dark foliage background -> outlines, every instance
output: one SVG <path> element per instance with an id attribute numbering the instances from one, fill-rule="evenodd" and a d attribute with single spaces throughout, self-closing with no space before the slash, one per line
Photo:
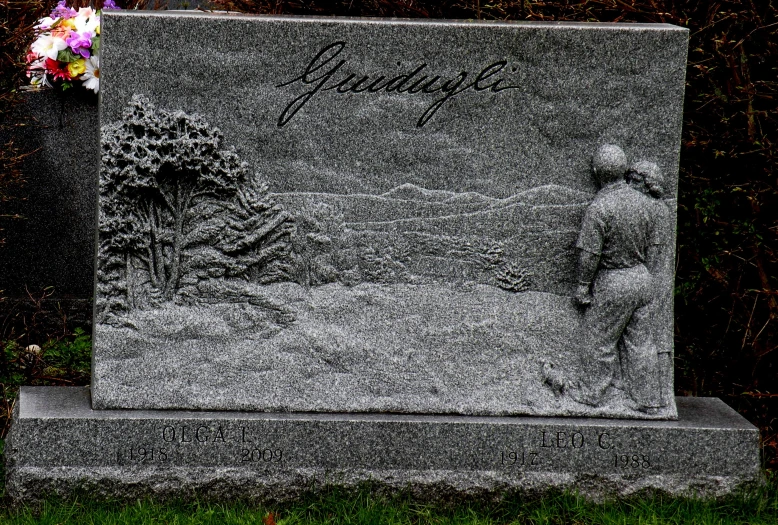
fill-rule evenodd
<path id="1" fill-rule="evenodd" d="M 676 297 L 676 387 L 679 395 L 720 396 L 762 429 L 768 467 L 778 468 L 778 238 L 778 186 L 776 164 L 778 138 L 778 0 L 550 0 L 213 0 L 218 8 L 252 13 L 443 18 L 670 23 L 690 28 L 690 39 L 680 181 Z M 9 91 L 19 85 L 23 75 L 19 61 L 32 38 L 31 23 L 52 5 L 42 8 L 40 0 L 0 0 L 0 47 L 0 126 L 16 125 L 6 119 L 14 95 Z M 0 164 L 0 207 L 20 179 L 14 159 L 26 152 L 3 143 Z"/>
<path id="2" fill-rule="evenodd" d="M 16 88 L 24 82 L 24 51 L 31 42 L 32 26 L 43 13 L 42 0 L 24 0 L 20 1 L 0 0 L 0 136 L 5 137 L 0 142 L 0 246 L 3 242 L 3 228 L 8 226 L 9 222 L 20 218 L 7 213 L 5 204 L 16 196 L 24 181 L 21 165 L 22 160 L 27 152 L 22 145 L 16 144 L 11 137 L 13 127 L 25 124 L 11 117 L 11 111 L 17 99 Z"/>

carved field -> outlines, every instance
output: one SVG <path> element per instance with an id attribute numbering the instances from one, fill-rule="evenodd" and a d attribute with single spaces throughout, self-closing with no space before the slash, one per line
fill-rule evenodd
<path id="1" fill-rule="evenodd" d="M 547 413 L 551 407 L 593 415 L 604 415 L 613 410 L 615 397 L 597 410 L 555 397 L 549 389 L 540 387 L 542 362 L 548 360 L 558 364 L 575 362 L 575 350 L 563 342 L 575 340 L 574 328 L 578 314 L 569 297 L 537 292 L 513 293 L 485 285 L 387 285 L 361 284 L 349 288 L 337 283 L 307 288 L 289 282 L 263 286 L 265 307 L 242 303 L 169 307 L 133 311 L 125 321 L 137 328 L 103 326 L 96 343 L 104 349 L 94 373 L 97 378 L 106 373 L 125 382 L 115 384 L 117 400 L 124 390 L 142 385 L 149 398 L 173 407 L 192 402 L 206 409 L 227 406 L 275 411 L 300 410 L 410 411 L 425 413 L 461 411 L 478 414 Z M 613 388 L 614 396 L 623 395 Z"/>

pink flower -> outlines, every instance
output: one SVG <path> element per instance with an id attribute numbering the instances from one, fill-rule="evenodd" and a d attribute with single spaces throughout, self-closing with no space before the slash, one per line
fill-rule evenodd
<path id="1" fill-rule="evenodd" d="M 72 35 L 73 31 L 68 27 L 64 25 L 60 25 L 50 31 L 52 37 L 62 38 L 62 40 L 67 40 Z"/>
<path id="2" fill-rule="evenodd" d="M 90 32 L 84 33 L 74 33 L 67 39 L 66 44 L 70 47 L 74 54 L 77 54 L 85 58 L 89 58 L 90 56 L 91 40 L 93 36 Z"/>
<path id="3" fill-rule="evenodd" d="M 45 58 L 38 58 L 28 62 L 28 65 L 26 73 L 27 77 L 37 79 L 45 76 Z"/>

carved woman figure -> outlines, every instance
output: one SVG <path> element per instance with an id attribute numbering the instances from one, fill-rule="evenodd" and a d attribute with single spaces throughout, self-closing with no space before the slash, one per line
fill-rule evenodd
<path id="1" fill-rule="evenodd" d="M 663 405 L 668 404 L 674 395 L 673 382 L 672 340 L 666 340 L 672 327 L 672 297 L 668 283 L 661 283 L 661 279 L 672 279 L 672 251 L 667 249 L 673 242 L 672 234 L 673 228 L 670 209 L 663 201 L 665 180 L 657 164 L 647 161 L 640 161 L 633 164 L 627 172 L 627 181 L 629 185 L 651 198 L 654 205 L 654 219 L 659 232 L 663 236 L 662 251 L 659 255 L 651 272 L 654 277 L 656 293 L 651 306 L 653 322 L 655 328 L 654 341 L 658 355 L 658 365 Z"/>

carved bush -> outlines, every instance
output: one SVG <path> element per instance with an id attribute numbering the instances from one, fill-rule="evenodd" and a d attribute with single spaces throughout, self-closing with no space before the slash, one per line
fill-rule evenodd
<path id="1" fill-rule="evenodd" d="M 526 269 L 513 264 L 507 264 L 498 270 L 496 275 L 497 285 L 502 289 L 516 293 L 526 291 L 529 289 L 532 273 Z"/>

